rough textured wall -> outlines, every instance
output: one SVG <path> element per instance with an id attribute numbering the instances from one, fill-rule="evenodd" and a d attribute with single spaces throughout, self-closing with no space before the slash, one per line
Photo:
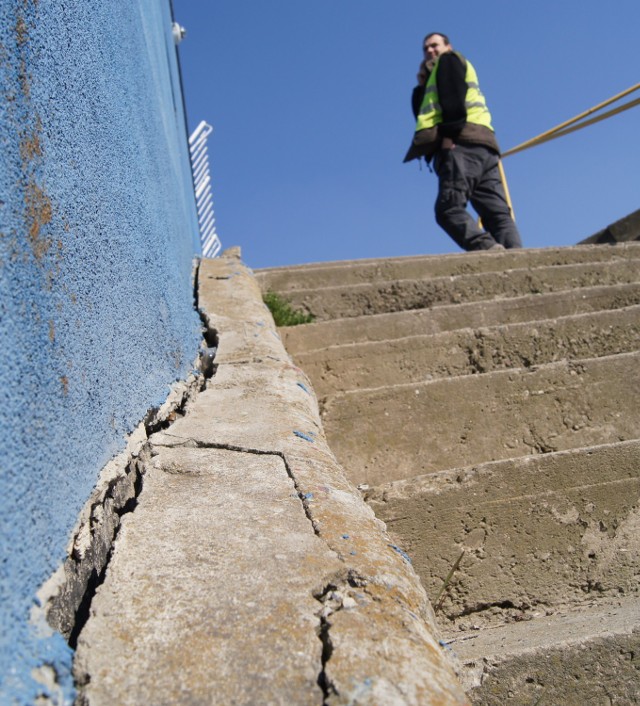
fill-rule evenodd
<path id="1" fill-rule="evenodd" d="M 36 590 L 61 562 L 72 527 L 102 468 L 149 409 L 165 400 L 171 383 L 189 374 L 200 338 L 199 319 L 193 307 L 192 274 L 194 256 L 199 249 L 179 78 L 172 36 L 170 0 L 1 0 L 0 5 L 0 314 L 0 406 L 2 417 L 0 444 L 0 701 L 33 703 L 36 695 L 47 691 L 30 678 L 35 668 L 43 681 L 55 677 L 68 699 L 70 651 L 60 636 L 39 633 L 28 621 Z"/>

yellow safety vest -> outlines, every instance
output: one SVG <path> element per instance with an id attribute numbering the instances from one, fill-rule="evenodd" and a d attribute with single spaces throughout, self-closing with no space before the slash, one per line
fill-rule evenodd
<path id="1" fill-rule="evenodd" d="M 465 81 L 467 85 L 467 91 L 465 99 L 465 106 L 467 113 L 467 122 L 485 126 L 492 130 L 491 116 L 479 86 L 476 72 L 471 63 L 460 54 L 456 53 L 466 67 Z M 442 112 L 438 97 L 436 77 L 439 64 L 439 59 L 435 65 L 426 84 L 425 93 L 416 124 L 416 131 L 434 127 L 442 122 Z"/>

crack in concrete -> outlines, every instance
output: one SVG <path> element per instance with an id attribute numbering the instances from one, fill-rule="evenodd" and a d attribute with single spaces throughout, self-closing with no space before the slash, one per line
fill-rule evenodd
<path id="1" fill-rule="evenodd" d="M 193 448 L 224 450 L 240 453 L 244 453 L 256 455 L 274 456 L 280 458 L 283 462 L 287 474 L 294 486 L 297 496 L 301 503 L 306 517 L 311 524 L 315 535 L 326 541 L 321 537 L 319 528 L 317 523 L 313 518 L 307 497 L 302 491 L 293 471 L 284 452 L 246 447 L 226 443 L 204 442 L 192 437 L 180 437 L 165 433 L 164 436 L 172 437 L 182 441 L 173 445 L 155 443 L 151 442 L 152 447 L 161 448 L 173 448 L 176 446 L 187 446 Z"/>
<path id="2" fill-rule="evenodd" d="M 218 367 L 213 363 L 217 349 L 218 332 L 207 325 L 203 312 L 199 309 L 197 291 L 198 264 L 195 268 L 194 285 L 194 304 L 203 321 L 203 341 L 206 345 L 199 354 L 200 372 L 176 388 L 161 407 L 150 408 L 139 426 L 130 437 L 128 449 L 109 463 L 101 472 L 97 487 L 83 510 L 73 536 L 66 560 L 41 588 L 38 595 L 41 611 L 49 625 L 63 635 L 72 649 L 76 649 L 78 638 L 90 615 L 90 607 L 97 590 L 104 581 L 124 516 L 134 512 L 144 485 L 144 479 L 152 453 L 151 435 L 169 428 L 179 417 L 184 415 L 187 406 L 206 386 L 208 379 L 214 375 Z"/>
<path id="3" fill-rule="evenodd" d="M 322 587 L 313 593 L 314 597 L 322 606 L 317 615 L 320 621 L 317 633 L 322 645 L 321 669 L 317 679 L 317 682 L 323 693 L 323 706 L 328 706 L 330 699 L 340 694 L 328 674 L 328 665 L 333 655 L 334 647 L 331 639 L 330 630 L 332 626 L 331 617 L 340 611 L 356 607 L 357 602 L 350 594 L 350 589 L 363 588 L 367 585 L 367 580 L 356 571 L 352 569 L 347 569 L 337 574 Z"/>
<path id="4" fill-rule="evenodd" d="M 93 504 L 91 510 L 91 518 L 97 513 L 104 513 L 103 508 L 114 502 L 113 511 L 114 526 L 110 544 L 104 546 L 106 553 L 101 562 L 93 566 L 74 614 L 72 626 L 67 638 L 69 646 L 75 650 L 80 633 L 89 618 L 91 603 L 99 587 L 104 581 L 107 568 L 112 558 L 114 547 L 122 525 L 122 517 L 128 513 L 133 512 L 138 503 L 138 498 L 142 490 L 145 470 L 145 460 L 132 459 L 126 469 L 127 475 L 131 474 L 131 495 L 120 508 L 115 504 L 121 479 L 116 479 L 110 484 L 103 502 Z M 70 557 L 79 567 L 83 558 L 74 543 L 74 549 Z M 90 527 L 91 535 L 98 532 L 99 528 Z M 141 455 L 145 453 L 143 448 Z"/>
<path id="5" fill-rule="evenodd" d="M 487 611 L 496 608 L 503 610 L 520 610 L 524 612 L 532 607 L 529 603 L 523 603 L 518 605 L 510 600 L 503 600 L 505 601 L 481 602 L 466 606 L 463 610 L 458 613 L 456 617 L 464 617 Z"/>
<path id="6" fill-rule="evenodd" d="M 116 459 L 113 467 L 107 466 L 105 471 L 112 475 L 92 498 L 83 512 L 83 516 L 74 535 L 67 558 L 62 566 L 41 590 L 40 595 L 47 622 L 63 635 L 72 649 L 76 649 L 79 636 L 90 615 L 90 607 L 97 590 L 104 581 L 122 523 L 124 517 L 135 510 L 144 485 L 144 479 L 151 456 L 151 445 L 149 438 L 152 434 L 170 427 L 177 417 L 182 415 L 187 405 L 203 388 L 205 381 L 203 377 L 195 380 L 195 385 L 185 388 L 169 410 L 153 409 L 148 412 L 142 424 L 147 438 L 139 448 L 130 449 L 125 459 Z"/>
<path id="7" fill-rule="evenodd" d="M 363 594 L 366 593 L 367 579 L 355 570 L 346 568 L 328 579 L 321 588 L 313 591 L 313 596 L 323 606 L 316 614 L 319 622 L 316 632 L 322 646 L 320 670 L 316 681 L 323 694 L 323 706 L 328 706 L 331 698 L 338 695 L 338 691 L 328 674 L 327 668 L 334 650 L 330 632 L 332 625 L 331 617 L 341 610 L 355 608 L 358 604 L 358 595 L 354 598 L 351 594 L 354 589 L 361 589 Z M 291 480 L 306 517 L 310 523 L 314 533 L 344 565 L 344 559 L 321 534 L 318 524 L 314 519 L 306 494 L 302 490 L 284 452 L 246 447 L 225 443 L 204 442 L 194 438 L 174 437 L 182 442 L 174 445 L 151 443 L 152 447 L 161 448 L 173 448 L 177 445 L 187 445 L 192 448 L 223 450 L 239 453 L 277 457 L 281 459 L 287 474 Z M 165 433 L 164 436 L 173 436 Z M 360 601 L 364 598 L 361 594 Z"/>

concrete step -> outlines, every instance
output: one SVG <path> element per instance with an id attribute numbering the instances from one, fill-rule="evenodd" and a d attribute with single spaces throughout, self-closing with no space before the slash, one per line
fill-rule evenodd
<path id="1" fill-rule="evenodd" d="M 330 445 L 352 482 L 360 485 L 371 508 L 386 523 L 394 545 L 408 554 L 437 610 L 441 629 L 462 664 L 474 704 L 583 704 L 640 703 L 640 413 L 640 267 L 640 242 L 623 248 L 573 248 L 334 263 L 258 272 L 262 289 L 273 289 L 320 319 L 317 323 L 279 331 L 287 347 L 312 380 L 321 400 L 324 427 Z"/>
<path id="2" fill-rule="evenodd" d="M 317 288 L 408 279 L 420 279 L 486 272 L 497 272 L 512 269 L 606 261 L 640 257 L 640 243 L 627 243 L 614 246 L 580 246 L 576 247 L 516 250 L 504 252 L 458 253 L 447 255 L 373 259 L 309 264 L 290 267 L 269 268 L 256 271 L 255 275 L 263 291 L 272 290 L 283 293 L 300 289 Z"/>
<path id="3" fill-rule="evenodd" d="M 338 319 L 296 326 L 282 327 L 279 332 L 287 349 L 292 356 L 333 346 L 439 333 L 458 329 L 516 323 L 626 307 L 640 304 L 640 283 L 626 284 L 583 288 L 576 291 L 562 291 L 532 296 L 528 295 L 505 300 L 446 305 L 430 308 L 380 314 L 362 317 Z"/>
<path id="4" fill-rule="evenodd" d="M 389 340 L 330 347 L 296 355 L 296 362 L 311 378 L 317 395 L 321 397 L 341 391 L 423 381 L 435 378 L 482 373 L 513 367 L 524 368 L 560 360 L 599 357 L 638 350 L 640 346 L 640 304 L 617 310 L 583 314 L 503 326 L 475 329 L 471 328 L 431 335 L 421 335 Z"/>
<path id="5" fill-rule="evenodd" d="M 640 600 L 626 599 L 612 605 L 583 608 L 578 612 L 565 611 L 523 622 L 514 623 L 449 639 L 449 645 L 463 666 L 463 682 L 473 703 L 488 706 L 532 706 L 536 704 L 563 705 L 640 704 Z"/>
<path id="6" fill-rule="evenodd" d="M 292 306 L 310 312 L 319 320 L 361 316 L 475 301 L 512 298 L 528 294 L 536 295 L 551 292 L 614 284 L 637 283 L 640 279 L 640 259 L 618 259 L 601 262 L 534 267 L 527 266 L 527 260 L 520 260 L 521 268 L 477 273 L 401 279 L 288 291 L 286 295 Z"/>
<path id="7" fill-rule="evenodd" d="M 539 611 L 565 605 L 607 601 L 640 593 L 640 440 L 631 441 L 453 469 L 367 489 L 364 496 L 378 517 L 383 520 L 396 544 L 408 553 L 432 601 L 436 602 L 446 577 L 464 551 L 451 581 L 438 602 L 443 631 L 484 629 L 498 623 L 526 620 Z"/>
<path id="8" fill-rule="evenodd" d="M 539 453 L 544 453 L 640 437 L 640 353 L 627 353 L 599 359 L 551 363 L 534 368 L 495 371 L 491 373 L 340 393 L 325 400 L 323 412 L 324 427 L 332 449 L 353 483 L 374 485 L 450 468 Z"/>

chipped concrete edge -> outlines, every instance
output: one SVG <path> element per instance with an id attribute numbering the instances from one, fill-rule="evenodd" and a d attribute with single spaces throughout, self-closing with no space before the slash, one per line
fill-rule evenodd
<path id="1" fill-rule="evenodd" d="M 36 600 L 30 615 L 30 622 L 46 633 L 52 629 L 62 634 L 72 647 L 86 619 L 93 594 L 104 576 L 123 515 L 133 510 L 140 492 L 148 455 L 148 438 L 156 430 L 169 424 L 203 387 L 204 379 L 200 373 L 191 373 L 187 379 L 173 384 L 165 401 L 159 408 L 150 409 L 143 420 L 127 438 L 125 448 L 108 462 L 100 471 L 94 488 L 84 505 L 69 538 L 66 550 L 66 557 L 56 570 L 42 585 L 36 593 Z"/>
<path id="2" fill-rule="evenodd" d="M 325 441 L 316 398 L 307 376 L 293 365 L 267 309 L 252 271 L 241 262 L 238 248 L 216 259 L 201 262 L 199 280 L 208 275 L 215 280 L 214 297 L 205 302 L 199 290 L 199 310 L 207 328 L 204 339 L 210 345 L 221 337 L 210 374 L 215 375 L 218 367 L 260 363 L 265 380 L 292 370 L 304 383 L 307 416 L 319 430 L 315 444 L 287 444 L 275 453 L 283 459 L 316 534 L 342 560 L 343 570 L 330 572 L 312 594 L 318 602 L 318 636 L 323 645 L 320 679 L 326 706 L 347 703 L 468 704 L 448 653 L 442 648 L 429 600 L 406 554 L 389 540 L 385 528 L 347 479 Z M 151 412 L 129 437 L 126 448 L 105 466 L 71 533 L 64 562 L 39 590 L 31 619 L 35 625 L 62 633 L 73 648 L 89 613 L 91 600 L 106 571 L 123 516 L 135 509 L 155 441 L 172 422 L 206 386 L 207 372 L 175 384 L 163 406 Z M 258 324 L 263 329 L 262 346 L 247 345 L 246 330 Z M 331 498 L 325 498 L 312 490 L 325 483 L 335 489 Z M 361 594 L 367 594 L 365 609 L 358 603 Z M 362 681 L 362 674 L 376 675 Z"/>
<path id="3" fill-rule="evenodd" d="M 438 634 L 432 609 L 425 591 L 406 554 L 389 539 L 384 524 L 376 518 L 357 490 L 349 481 L 326 443 L 316 397 L 308 377 L 292 363 L 262 298 L 260 288 L 251 270 L 242 263 L 238 248 L 213 260 L 203 260 L 200 270 L 199 299 L 202 317 L 211 334 L 220 337 L 215 367 L 261 362 L 266 386 L 270 376 L 280 378 L 294 370 L 308 391 L 305 414 L 320 432 L 306 445 L 285 443 L 279 450 L 316 534 L 341 560 L 344 568 L 313 593 L 319 602 L 319 636 L 324 645 L 322 679 L 326 704 L 351 703 L 356 696 L 364 703 L 374 703 L 376 699 L 401 698 L 397 703 L 468 704 L 455 672 L 455 667 Z M 352 693 L 349 684 L 359 682 L 364 669 L 377 676 L 369 685 L 373 691 L 366 697 Z M 260 330 L 254 351 L 247 347 L 247 330 Z M 359 593 L 367 593 L 366 609 L 357 605 Z M 316 488 L 325 486 L 333 489 L 332 493 L 318 493 Z M 300 417 L 291 412 L 291 428 L 295 427 Z M 208 280 L 205 293 L 202 285 Z"/>

